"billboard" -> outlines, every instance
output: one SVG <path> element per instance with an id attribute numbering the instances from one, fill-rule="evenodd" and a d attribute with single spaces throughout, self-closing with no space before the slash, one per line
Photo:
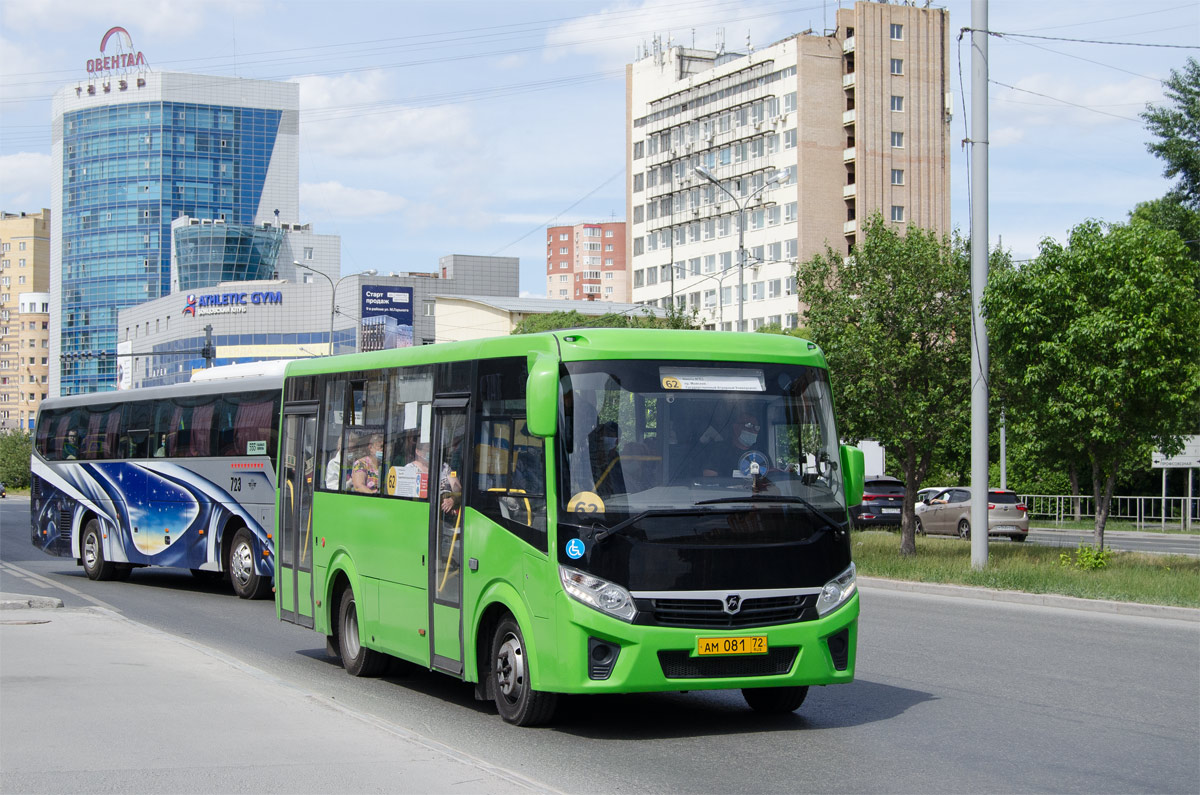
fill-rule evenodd
<path id="1" fill-rule="evenodd" d="M 363 351 L 378 350 L 413 346 L 413 288 L 381 285 L 361 285 L 361 337 L 359 349 Z"/>

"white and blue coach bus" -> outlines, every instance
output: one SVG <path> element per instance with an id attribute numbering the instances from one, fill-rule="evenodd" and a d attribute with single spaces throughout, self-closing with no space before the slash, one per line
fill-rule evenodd
<path id="1" fill-rule="evenodd" d="M 31 543 L 49 554 L 74 558 L 92 580 L 126 579 L 135 567 L 160 566 L 186 568 L 202 579 L 227 576 L 240 598 L 260 598 L 270 594 L 274 565 L 271 529 L 274 525 L 275 479 L 282 373 L 195 381 L 177 385 L 47 399 L 40 406 L 31 463 Z"/>

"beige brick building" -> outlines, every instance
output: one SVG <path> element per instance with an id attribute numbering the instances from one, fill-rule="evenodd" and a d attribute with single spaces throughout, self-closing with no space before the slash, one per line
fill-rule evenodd
<path id="1" fill-rule="evenodd" d="M 0 218 L 0 430 L 33 427 L 37 407 L 47 390 L 48 324 L 48 295 L 50 252 L 50 210 L 44 209 L 38 213 L 1 213 Z M 36 294 L 35 300 L 25 299 Z"/>
<path id="2" fill-rule="evenodd" d="M 860 223 L 876 212 L 898 226 L 912 225 L 950 231 L 950 153 L 949 20 L 947 10 L 896 4 L 859 2 L 837 12 L 837 28 L 826 35 L 800 33 L 759 50 L 741 54 L 656 45 L 627 69 L 627 205 L 632 302 L 694 310 L 707 328 L 735 330 L 740 311 L 745 331 L 770 323 L 793 328 L 799 321 L 794 276 L 796 263 L 824 251 L 826 245 L 847 253 L 856 241 Z"/>
<path id="3" fill-rule="evenodd" d="M 549 227 L 547 231 L 547 299 L 586 301 L 625 302 L 628 294 L 628 278 L 626 248 L 626 223 L 613 221 Z"/>

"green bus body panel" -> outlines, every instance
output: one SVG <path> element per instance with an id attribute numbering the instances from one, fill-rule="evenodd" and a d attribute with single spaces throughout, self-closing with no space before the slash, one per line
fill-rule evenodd
<path id="1" fill-rule="evenodd" d="M 463 661 L 463 679 L 478 681 L 477 659 L 490 653 L 491 636 L 480 636 L 482 624 L 497 606 L 512 614 L 524 632 L 531 686 L 543 691 L 575 693 L 673 691 L 768 686 L 834 684 L 854 680 L 859 594 L 831 614 L 816 620 L 776 626 L 719 632 L 628 624 L 570 599 L 561 589 L 557 562 L 469 507 L 464 511 L 462 641 L 459 649 L 459 609 L 434 604 L 435 627 L 429 629 L 428 503 L 317 492 L 314 496 L 314 626 L 319 633 L 332 634 L 334 584 L 344 576 L 359 595 L 360 636 L 365 646 L 427 666 L 431 664 L 427 631 L 433 629 L 438 654 Z M 531 362 L 531 410 L 542 414 L 530 424 L 552 433 L 557 429 L 557 362 L 600 360 L 754 361 L 827 367 L 822 351 L 812 342 L 784 335 L 640 329 L 576 329 L 293 361 L 287 365 L 286 378 L 523 355 Z M 698 637 L 765 635 L 771 648 L 797 646 L 797 658 L 789 673 L 775 676 L 691 679 L 665 679 L 657 656 L 660 650 L 687 650 L 694 656 Z M 615 642 L 622 648 L 610 677 L 604 681 L 588 679 L 588 637 Z M 849 632 L 849 660 L 844 671 L 835 670 L 825 639 L 845 629 Z M 557 550 L 557 500 L 547 501 L 548 550 Z M 558 482 L 552 444 L 546 445 L 546 483 Z M 546 416 L 554 392 L 553 420 Z M 843 465 L 855 466 L 843 451 Z"/>
<path id="2" fill-rule="evenodd" d="M 433 607 L 434 643 L 434 654 L 452 660 L 462 660 L 459 638 L 459 623 L 462 611 L 456 607 L 435 603 Z"/>

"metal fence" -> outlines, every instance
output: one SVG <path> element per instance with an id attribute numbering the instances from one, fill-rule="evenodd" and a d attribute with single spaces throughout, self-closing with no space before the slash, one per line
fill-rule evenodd
<path id="1" fill-rule="evenodd" d="M 1129 521 L 1137 527 L 1152 530 L 1180 530 L 1190 532 L 1196 530 L 1196 520 L 1200 512 L 1200 498 L 1148 496 L 1113 496 L 1110 507 L 1109 520 Z M 1020 495 L 1027 506 L 1031 522 L 1050 522 L 1057 524 L 1079 520 L 1095 520 L 1095 501 L 1092 496 L 1050 495 Z"/>

